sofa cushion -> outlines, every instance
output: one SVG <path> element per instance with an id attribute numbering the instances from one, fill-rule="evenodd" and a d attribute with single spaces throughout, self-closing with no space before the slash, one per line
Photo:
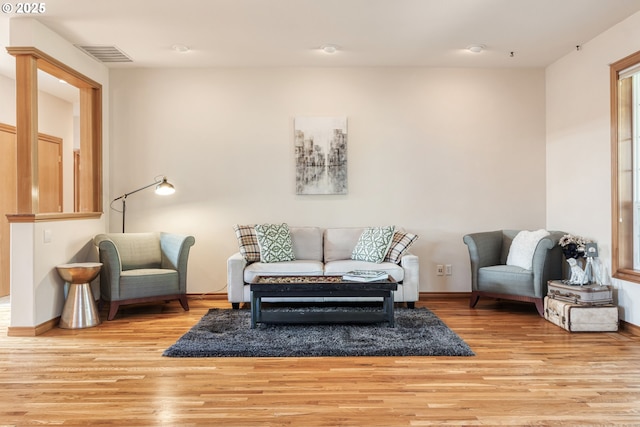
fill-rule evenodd
<path id="1" fill-rule="evenodd" d="M 260 250 L 260 261 L 264 263 L 290 261 L 295 259 L 291 237 L 288 225 L 284 224 L 259 224 L 255 226 L 256 233 Z"/>
<path id="2" fill-rule="evenodd" d="M 397 264 L 389 262 L 376 263 L 372 263 L 364 261 L 352 260 L 336 260 L 325 264 L 324 269 L 324 275 L 342 275 L 350 271 L 357 270 L 381 270 L 386 272 L 397 281 L 400 282 L 404 279 L 404 269 Z"/>
<path id="3" fill-rule="evenodd" d="M 535 297 L 531 284 L 533 279 L 533 271 L 516 266 L 502 265 L 483 267 L 478 270 L 478 290 L 487 292 L 491 292 L 515 295 L 523 295 Z"/>
<path id="4" fill-rule="evenodd" d="M 292 241 L 295 259 L 302 260 L 306 260 L 323 261 L 323 229 L 316 227 L 289 227 Z"/>
<path id="5" fill-rule="evenodd" d="M 394 226 L 387 226 L 385 227 L 369 227 L 362 233 L 352 253 L 351 259 L 357 260 L 378 263 L 383 261 L 391 243 L 395 228 Z"/>
<path id="6" fill-rule="evenodd" d="M 393 262 L 399 264 L 403 255 L 407 252 L 408 248 L 418 239 L 418 236 L 414 234 L 396 230 L 394 233 L 392 240 L 391 245 L 385 257 L 384 262 Z"/>
<path id="7" fill-rule="evenodd" d="M 160 268 L 162 259 L 162 254 L 159 233 L 134 233 L 112 234 L 108 237 L 113 241 L 117 248 L 121 263 L 122 270 L 130 270 L 150 268 Z"/>
<path id="8" fill-rule="evenodd" d="M 350 259 L 353 251 L 364 229 L 361 227 L 359 228 L 328 228 L 324 230 L 324 261 L 329 262 L 337 260 L 346 260 Z"/>
<path id="9" fill-rule="evenodd" d="M 245 267 L 243 275 L 244 281 L 246 283 L 250 283 L 258 275 L 276 275 L 280 276 L 285 275 L 323 275 L 323 263 L 319 261 L 299 260 L 295 260 L 287 262 L 267 263 L 258 262 L 253 263 Z"/>
<path id="10" fill-rule="evenodd" d="M 157 296 L 164 294 L 168 295 L 180 293 L 180 284 L 178 271 L 169 269 L 152 269 L 147 268 L 133 270 L 123 271 L 120 280 L 119 285 L 120 299 L 128 299 Z M 162 294 L 158 293 L 162 290 Z"/>
<path id="11" fill-rule="evenodd" d="M 240 254 L 244 257 L 248 263 L 260 261 L 260 251 L 254 225 L 236 225 L 233 226 L 238 242 Z"/>

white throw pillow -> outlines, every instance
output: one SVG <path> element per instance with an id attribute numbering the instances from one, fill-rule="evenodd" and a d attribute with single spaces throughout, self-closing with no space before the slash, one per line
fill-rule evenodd
<path id="1" fill-rule="evenodd" d="M 513 240 L 508 255 L 506 263 L 507 265 L 520 267 L 524 269 L 531 270 L 534 253 L 539 241 L 550 234 L 549 232 L 543 229 L 535 231 L 520 231 Z"/>

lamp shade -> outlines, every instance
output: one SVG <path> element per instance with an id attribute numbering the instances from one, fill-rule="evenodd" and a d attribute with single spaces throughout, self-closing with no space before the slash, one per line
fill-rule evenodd
<path id="1" fill-rule="evenodd" d="M 155 193 L 159 195 L 169 195 L 174 194 L 175 190 L 174 186 L 167 181 L 166 177 L 163 177 L 162 181 L 156 186 Z"/>

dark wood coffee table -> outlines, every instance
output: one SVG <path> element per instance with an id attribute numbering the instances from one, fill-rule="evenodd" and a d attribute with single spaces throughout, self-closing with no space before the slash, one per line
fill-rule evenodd
<path id="1" fill-rule="evenodd" d="M 251 328 L 255 328 L 257 323 L 372 323 L 387 322 L 390 327 L 394 327 L 394 308 L 393 291 L 397 289 L 398 283 L 391 278 L 373 282 L 344 281 L 341 276 L 257 276 L 250 285 L 251 295 Z M 383 297 L 382 310 L 376 310 L 376 306 L 369 310 L 355 312 L 351 311 L 334 311 L 330 312 L 321 310 L 300 312 L 262 311 L 262 299 L 267 297 L 286 298 L 311 297 Z"/>

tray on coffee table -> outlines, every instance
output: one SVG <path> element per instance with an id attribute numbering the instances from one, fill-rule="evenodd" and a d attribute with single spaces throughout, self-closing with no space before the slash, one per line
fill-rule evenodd
<path id="1" fill-rule="evenodd" d="M 250 285 L 251 295 L 251 327 L 255 329 L 256 323 L 372 323 L 387 322 L 390 327 L 394 327 L 394 312 L 393 291 L 397 289 L 398 283 L 390 277 L 375 282 L 359 282 L 343 280 L 341 276 L 257 276 Z M 324 311 L 320 308 L 314 311 L 295 312 L 267 311 L 262 311 L 262 299 L 267 297 L 284 298 L 315 297 L 383 297 L 382 310 L 377 310 L 375 306 L 368 310 L 355 312 L 351 311 Z"/>

